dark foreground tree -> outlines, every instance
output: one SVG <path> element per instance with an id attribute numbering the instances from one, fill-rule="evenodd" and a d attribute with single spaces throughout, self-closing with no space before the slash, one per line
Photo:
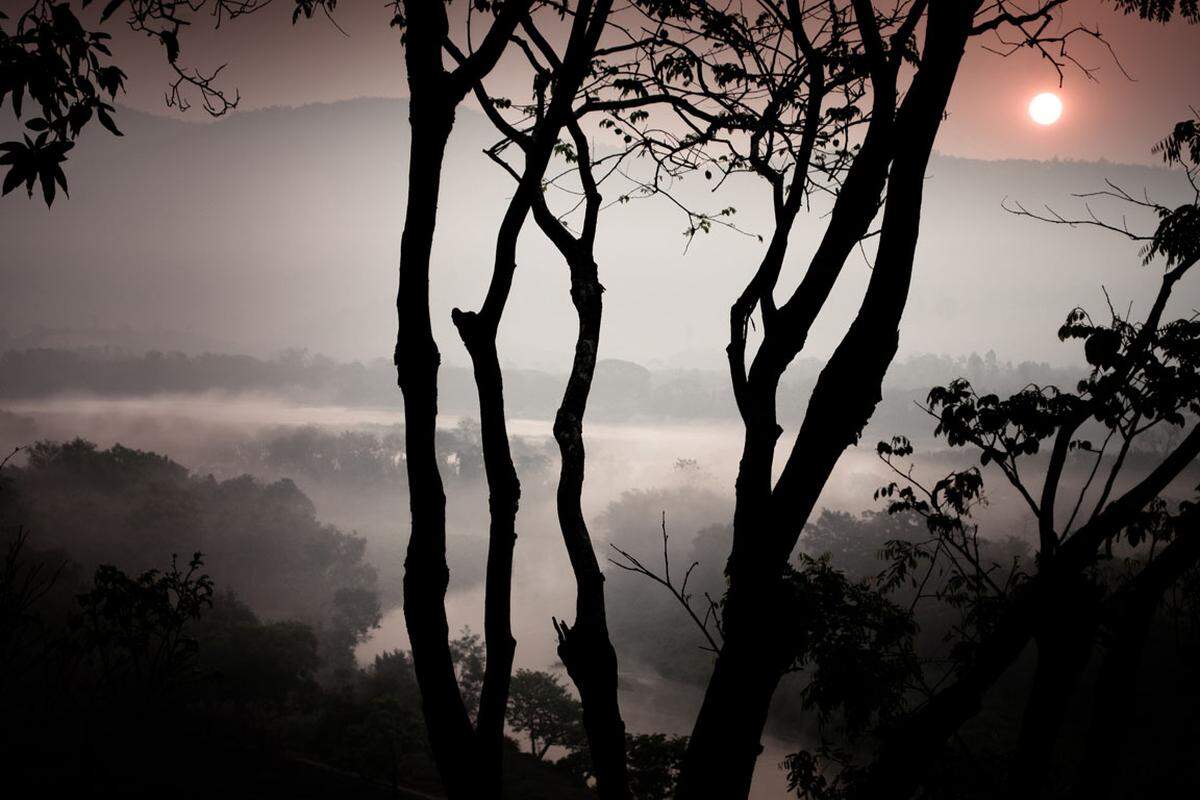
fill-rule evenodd
<path id="1" fill-rule="evenodd" d="M 927 518 L 933 539 L 924 546 L 895 545 L 896 566 L 903 574 L 920 563 L 922 572 L 946 564 L 953 578 L 940 600 L 953 599 L 970 614 L 953 669 L 911 712 L 884 729 L 879 752 L 857 788 L 862 797 L 911 795 L 935 766 L 950 738 L 981 710 L 984 698 L 1032 642 L 1038 656 L 1010 775 L 1011 791 L 1035 797 L 1044 787 L 1069 703 L 1098 640 L 1103 641 L 1090 727 L 1075 793 L 1079 798 L 1109 797 L 1133 713 L 1136 681 L 1147 636 L 1165 593 L 1200 562 L 1195 501 L 1171 500 L 1179 479 L 1200 457 L 1200 325 L 1194 316 L 1168 321 L 1164 317 L 1176 289 L 1200 259 L 1200 189 L 1188 203 L 1173 208 L 1138 199 L 1114 186 L 1102 193 L 1152 212 L 1159 220 L 1155 231 L 1142 236 L 1093 216 L 1076 219 L 1015 207 L 1017 213 L 1065 225 L 1098 225 L 1144 243 L 1144 262 L 1163 265 L 1158 293 L 1140 322 L 1110 309 L 1110 320 L 1097 320 L 1081 308 L 1073 310 L 1058 333 L 1063 340 L 1081 340 L 1091 371 L 1074 391 L 1033 385 L 1008 398 L 979 393 L 962 379 L 931 391 L 927 407 L 949 445 L 977 449 L 982 466 L 997 469 L 1027 506 L 1039 530 L 1034 570 L 981 560 L 970 512 L 983 496 L 979 469 L 953 473 L 927 489 L 896 464 L 912 450 L 903 438 L 879 445 L 880 454 L 902 479 L 883 489 L 894 511 L 914 511 Z M 1187 120 L 1157 148 L 1168 163 L 1182 166 L 1194 191 L 1200 145 L 1195 120 Z M 1181 431 L 1176 443 L 1151 464 L 1135 469 L 1130 459 L 1148 434 L 1168 427 Z M 1039 486 L 1029 476 L 1037 473 L 1025 464 L 1044 449 L 1050 447 Z M 1086 479 L 1079 488 L 1065 485 L 1072 460 L 1082 462 Z"/>
<path id="2" fill-rule="evenodd" d="M 728 355 L 733 391 L 746 433 L 736 482 L 733 545 L 726 569 L 728 589 L 721 605 L 719 651 L 689 746 L 679 787 L 679 797 L 746 797 L 761 748 L 760 739 L 780 678 L 803 656 L 810 612 L 790 572 L 791 552 L 843 450 L 855 443 L 879 402 L 884 375 L 894 356 L 913 268 L 926 168 L 965 49 L 973 37 L 1016 34 L 1020 45 L 1041 51 L 1060 72 L 1070 60 L 1065 51 L 1066 34 L 1047 33 L 1063 0 L 1050 0 L 1023 11 L 1004 3 L 915 0 L 882 10 L 865 0 L 836 3 L 789 1 L 718 7 L 704 2 L 645 3 L 651 12 L 667 18 L 670 35 L 661 38 L 635 70 L 669 100 L 678 117 L 676 142 L 682 151 L 699 138 L 713 144 L 709 173 L 751 172 L 768 183 L 775 222 L 762 258 L 731 310 Z M 782 429 L 778 422 L 777 395 L 783 373 L 802 350 L 810 330 L 849 260 L 870 238 L 875 240 L 871 277 L 857 314 L 819 377 L 794 443 L 775 480 L 775 455 Z M 776 298 L 795 220 L 807 203 L 830 197 L 825 231 L 797 288 L 780 304 Z M 750 322 L 758 311 L 758 348 L 750 357 Z"/>
<path id="3" fill-rule="evenodd" d="M 580 694 L 594 777 L 602 797 L 629 797 L 625 752 L 627 736 L 618 701 L 618 662 L 608 629 L 603 576 L 582 509 L 585 462 L 583 426 L 600 347 L 603 301 L 596 252 L 603 184 L 624 180 L 622 202 L 659 194 L 658 182 L 633 179 L 626 173 L 630 161 L 657 148 L 645 135 L 649 107 L 665 98 L 648 99 L 646 82 L 625 65 L 668 32 L 661 21 L 642 31 L 630 22 L 647 23 L 639 14 L 609 15 L 609 4 L 566 3 L 561 11 L 574 19 L 572 39 L 561 53 L 532 17 L 522 21 L 520 36 L 513 36 L 528 65 L 532 96 L 521 102 L 490 95 L 482 82 L 475 88 L 480 105 L 504 138 L 487 152 L 518 184 L 504 225 L 521 210 L 532 214 L 539 228 L 563 258 L 570 276 L 570 294 L 578 322 L 572 363 L 552 431 L 562 457 L 556 499 L 559 524 L 576 583 L 575 621 L 553 620 L 559 640 L 558 653 Z M 590 14 L 595 38 L 581 47 L 573 38 Z M 553 210 L 547 196 L 554 190 L 567 198 L 564 208 Z M 513 241 L 502 229 L 499 252 L 511 254 Z M 525 162 L 520 168 L 506 157 L 514 149 Z M 608 141 L 597 146 L 591 140 L 595 132 L 605 133 Z M 692 220 L 708 219 L 681 206 Z M 465 335 L 467 316 L 455 318 Z M 535 178 L 541 184 L 534 192 L 526 189 Z M 558 156 L 549 175 L 550 156 Z M 678 147 L 671 154 L 679 161 Z"/>
<path id="4" fill-rule="evenodd" d="M 583 1 L 557 9 L 570 23 L 565 43 L 559 46 L 530 14 L 522 17 L 520 34 L 512 37 L 531 65 L 533 96 L 526 104 L 489 96 L 480 78 L 473 86 L 482 107 L 506 138 L 488 153 L 516 179 L 517 187 L 506 209 L 498 231 L 492 278 L 479 312 L 454 311 L 453 320 L 472 359 L 480 406 L 483 453 L 490 494 L 491 541 L 488 570 L 490 588 L 485 614 L 485 636 L 488 643 L 488 671 L 495 673 L 495 692 L 482 692 L 478 727 L 498 740 L 503 733 L 505 686 L 513 655 L 509 601 L 516 513 L 521 488 L 511 456 L 504 409 L 503 383 L 495 339 L 516 271 L 516 242 L 531 212 L 544 229 L 569 237 L 562 225 L 550 216 L 543 195 L 551 160 L 557 153 L 579 160 L 559 138 L 566 130 L 586 158 L 588 145 L 580 127 L 576 99 L 593 95 L 603 84 L 601 37 L 607 32 L 612 3 Z M 584 270 L 584 260 L 591 266 L 591 280 L 584 286 L 579 283 L 579 269 L 574 271 L 573 285 L 592 296 L 578 299 L 587 306 L 582 361 L 573 372 L 574 424 L 556 426 L 556 437 L 565 448 L 559 503 L 567 546 L 575 572 L 583 626 L 571 637 L 567 625 L 559 628 L 564 640 L 564 658 L 583 698 L 584 716 L 602 797 L 628 797 L 624 750 L 625 734 L 617 702 L 617 665 L 604 617 L 602 577 L 579 509 L 583 464 L 580 434 L 583 408 L 594 365 L 599 332 L 599 286 L 591 251 L 599 200 L 590 171 L 591 196 L 588 200 L 587 238 L 571 248 L 571 261 Z M 519 151 L 524 163 L 513 167 L 498 154 L 509 144 Z M 467 57 L 450 44 L 445 49 L 462 64 Z M 506 119 L 501 109 L 514 109 L 519 115 L 516 121 Z"/>
<path id="5" fill-rule="evenodd" d="M 488 666 L 481 691 L 479 725 L 472 726 L 455 675 L 444 603 L 450 575 L 446 560 L 445 496 L 436 452 L 437 380 L 440 355 L 433 335 L 429 299 L 430 263 L 436 224 L 442 164 L 457 108 L 476 83 L 494 67 L 531 2 L 514 0 L 497 5 L 493 24 L 475 52 L 463 54 L 456 68 L 446 69 L 443 53 L 450 36 L 445 4 L 413 0 L 398 8 L 394 24 L 403 28 L 410 95 L 410 152 L 405 223 L 402 236 L 397 301 L 398 332 L 394 358 L 405 409 L 405 447 L 412 526 L 405 565 L 404 608 L 431 746 L 449 797 L 497 796 L 505 710 L 513 644 L 508 619 L 513 532 L 493 525 L 486 585 Z M 485 439 L 504 438 L 501 453 L 509 452 L 500 407 L 501 428 L 489 424 Z M 497 445 L 492 445 L 488 480 L 498 480 Z"/>

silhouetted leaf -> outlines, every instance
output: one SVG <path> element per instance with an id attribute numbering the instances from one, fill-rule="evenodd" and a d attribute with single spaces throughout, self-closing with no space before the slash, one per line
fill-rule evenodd
<path id="1" fill-rule="evenodd" d="M 97 117 L 103 127 L 110 131 L 113 135 L 120 136 L 124 135 L 118 128 L 106 109 L 102 107 L 97 109 Z"/>
<path id="2" fill-rule="evenodd" d="M 102 22 L 107 20 L 126 0 L 110 0 L 103 10 L 100 18 Z"/>

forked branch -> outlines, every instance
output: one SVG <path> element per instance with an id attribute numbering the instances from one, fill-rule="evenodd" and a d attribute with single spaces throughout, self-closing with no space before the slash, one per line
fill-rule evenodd
<path id="1" fill-rule="evenodd" d="M 707 603 L 703 616 L 699 615 L 692 604 L 693 595 L 687 592 L 688 583 L 695 568 L 700 564 L 696 560 L 686 569 L 681 583 L 677 585 L 672 579 L 668 544 L 669 538 L 666 526 L 666 515 L 664 510 L 661 519 L 661 526 L 663 553 L 663 572 L 659 574 L 645 565 L 642 561 L 617 545 L 610 543 L 610 547 L 618 553 L 623 560 L 608 559 L 613 565 L 629 572 L 642 575 L 666 588 L 686 612 L 705 638 L 708 645 L 702 648 L 716 654 L 720 649 L 719 639 L 724 639 L 720 623 L 719 606 L 707 592 L 704 596 Z M 709 626 L 711 620 L 713 624 L 711 631 Z"/>

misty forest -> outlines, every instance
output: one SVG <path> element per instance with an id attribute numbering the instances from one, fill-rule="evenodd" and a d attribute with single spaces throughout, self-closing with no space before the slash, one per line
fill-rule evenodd
<path id="1" fill-rule="evenodd" d="M 704 799 L 1176 798 L 1200 794 L 1200 5 L 1180 0 L 0 0 L 0 794 L 6 797 Z"/>

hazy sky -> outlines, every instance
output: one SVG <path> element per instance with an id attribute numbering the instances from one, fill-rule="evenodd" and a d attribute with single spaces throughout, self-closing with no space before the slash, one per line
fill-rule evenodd
<path id="1" fill-rule="evenodd" d="M 19 335 L 38 325 L 73 331 L 95 343 L 267 354 L 295 345 L 341 358 L 389 357 L 395 333 L 394 294 L 407 165 L 407 128 L 403 102 L 348 99 L 363 96 L 404 97 L 402 50 L 382 0 L 343 0 L 337 11 L 345 36 L 325 19 L 290 26 L 290 3 L 280 2 L 214 32 L 196 27 L 184 41 L 184 59 L 206 68 L 229 62 L 228 78 L 242 90 L 242 109 L 215 124 L 182 124 L 166 117 L 161 92 L 168 80 L 158 44 L 126 32 L 114 47 L 130 72 L 128 104 L 160 116 L 122 113 L 123 139 L 89 129 L 67 165 L 72 191 L 49 211 L 17 191 L 0 201 L 1 326 Z M 1151 163 L 1150 147 L 1200 98 L 1200 26 L 1159 26 L 1115 14 L 1107 4 L 1071 0 L 1076 18 L 1101 25 L 1137 83 L 1122 77 L 1105 50 L 1081 40 L 1074 55 L 1098 68 L 1099 85 L 1067 71 L 1062 122 L 1046 129 L 1033 124 L 1024 109 L 1031 95 L 1056 86 L 1055 70 L 1029 54 L 1004 60 L 973 44 L 938 143 L 940 152 L 993 163 L 942 157 L 931 162 L 914 283 L 902 333 L 902 351 L 962 354 L 995 350 L 1004 359 L 1076 363 L 1080 353 L 1053 336 L 1069 307 L 1102 304 L 1101 284 L 1120 302 L 1143 303 L 1154 286 L 1133 245 L 1105 232 L 1040 225 L 1003 212 L 1004 199 L 1080 212 L 1074 192 L 1094 190 L 1113 178 L 1134 192 L 1148 187 L 1161 202 L 1181 202 L 1184 179 L 1163 169 L 1007 158 Z M 647 201 L 605 212 L 598 247 L 607 308 L 603 356 L 676 367 L 722 367 L 728 309 L 762 252 L 757 240 L 721 233 L 697 242 L 685 255 L 682 220 L 666 203 Z M 467 362 L 448 317 L 451 307 L 474 308 L 487 285 L 497 224 L 512 186 L 480 152 L 497 134 L 482 116 L 465 108 L 459 115 L 443 183 L 431 300 L 438 338 L 449 362 Z M 567 369 L 576 322 L 561 259 L 530 224 L 521 239 L 520 270 L 500 338 L 505 360 L 518 365 Z M 807 345 L 806 355 L 827 357 L 858 305 L 870 266 L 853 258 Z M 726 185 L 717 201 L 737 207 L 741 226 L 762 234 L 770 217 L 762 184 L 744 177 Z M 826 221 L 819 207 L 798 223 L 779 291 L 794 287 Z M 1190 286 L 1179 291 L 1179 314 L 1200 305 L 1200 294 Z M 95 330 L 127 329 L 129 333 L 97 339 Z M 194 109 L 186 119 L 201 123 L 206 115 Z M 1118 219 L 1122 208 L 1100 209 Z"/>
<path id="2" fill-rule="evenodd" d="M 1064 31 L 1083 24 L 1102 33 L 1131 77 L 1125 78 L 1105 46 L 1083 35 L 1075 37 L 1068 53 L 1095 70 L 1093 82 L 1075 69 L 1067 69 L 1061 89 L 1054 68 L 1035 52 L 1025 51 L 1005 59 L 983 48 L 1005 49 L 992 35 L 974 40 L 970 46 L 937 147 L 944 153 L 979 158 L 1074 158 L 1138 163 L 1152 160 L 1148 147 L 1200 100 L 1196 85 L 1200 70 L 1200 27 L 1178 22 L 1163 26 L 1120 15 L 1108 0 L 1070 0 L 1055 27 Z M 216 32 L 197 23 L 183 41 L 184 61 L 208 69 L 228 62 L 227 84 L 241 90 L 243 109 L 347 99 L 361 96 L 402 97 L 406 94 L 402 51 L 398 33 L 389 27 L 390 12 L 382 0 L 342 0 L 335 17 L 344 34 L 323 18 L 290 25 L 291 3 L 277 2 L 253 15 L 237 19 Z M 149 112 L 164 113 L 163 90 L 169 78 L 158 43 L 124 31 L 117 41 L 131 77 L 124 103 Z M 1031 96 L 1046 90 L 1060 91 L 1066 108 L 1060 123 L 1049 127 L 1036 126 L 1024 111 Z M 451 4 L 452 13 L 461 14 L 466 3 Z M 190 116 L 204 116 L 197 108 Z"/>
<path id="3" fill-rule="evenodd" d="M 191 124 L 130 112 L 120 115 L 126 136 L 86 135 L 68 165 L 72 194 L 48 209 L 17 191 L 0 200 L 0 326 L 20 334 L 35 325 L 72 329 L 93 344 L 267 354 L 294 346 L 342 358 L 389 357 L 395 336 L 394 292 L 407 167 L 406 104 L 397 100 L 359 100 L 239 114 L 214 124 Z M 1069 193 L 1103 188 L 1106 178 L 1165 202 L 1180 202 L 1186 184 L 1178 171 L 1077 162 L 977 161 L 940 157 L 930 163 L 914 280 L 901 340 L 903 351 L 963 354 L 995 350 L 1003 359 L 1075 362 L 1080 349 L 1054 337 L 1067 310 L 1079 303 L 1103 309 L 1102 284 L 1119 303 L 1144 303 L 1155 287 L 1154 269 L 1141 266 L 1137 245 L 1107 232 L 1040 224 L 1008 214 L 1000 206 L 1004 199 L 1079 213 L 1082 203 Z M 756 239 L 720 231 L 697 238 L 685 252 L 684 219 L 664 200 L 642 200 L 604 212 L 597 242 L 606 317 L 602 356 L 677 367 L 723 367 L 729 304 L 746 282 L 764 247 Z M 451 307 L 474 308 L 488 286 L 496 229 L 512 184 L 480 151 L 496 136 L 482 116 L 463 110 L 451 142 L 443 182 L 432 289 L 434 326 L 448 362 L 468 363 L 450 319 Z M 517 276 L 501 333 L 502 357 L 517 365 L 567 370 L 576 326 L 563 261 L 532 224 L 521 237 Z M 805 354 L 826 358 L 854 314 L 870 272 L 866 260 L 852 257 L 808 343 Z M 699 207 L 733 205 L 744 228 L 762 234 L 770 217 L 761 181 L 740 175 L 711 199 L 702 186 L 683 187 Z M 799 219 L 781 281 L 781 296 L 795 286 L 826 222 L 820 207 Z M 1180 288 L 1178 314 L 1200 305 L 1200 295 L 1192 281 Z M 1100 203 L 1096 210 L 1118 220 L 1126 209 Z M 103 338 L 93 331 L 127 328 L 130 333 Z M 1129 224 L 1143 228 L 1151 222 L 1134 214 Z"/>

